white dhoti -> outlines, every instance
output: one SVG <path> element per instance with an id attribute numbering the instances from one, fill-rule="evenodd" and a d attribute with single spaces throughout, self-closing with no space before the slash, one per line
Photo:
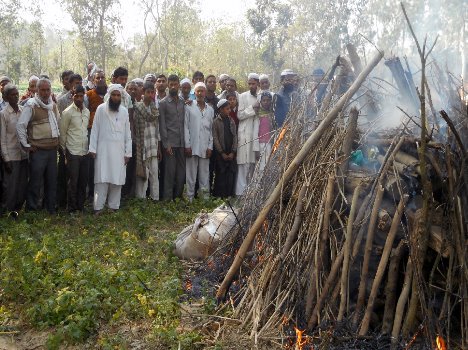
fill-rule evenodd
<path id="1" fill-rule="evenodd" d="M 107 199 L 108 207 L 112 209 L 116 210 L 120 208 L 121 192 L 122 185 L 118 185 L 107 183 L 95 183 L 94 188 L 94 210 L 98 211 L 103 209 Z"/>
<path id="2" fill-rule="evenodd" d="M 148 181 L 150 188 L 150 198 L 158 202 L 159 198 L 159 187 L 158 168 L 159 166 L 157 157 L 152 157 L 146 161 L 146 179 L 137 176 L 136 181 L 135 192 L 136 198 L 146 198 L 146 195 L 148 187 Z"/>
<path id="3" fill-rule="evenodd" d="M 198 156 L 193 156 L 186 159 L 186 178 L 187 192 L 187 196 L 189 200 L 193 199 L 195 192 L 195 186 L 198 174 L 199 189 L 203 192 L 208 193 L 209 189 L 209 158 L 202 158 Z"/>

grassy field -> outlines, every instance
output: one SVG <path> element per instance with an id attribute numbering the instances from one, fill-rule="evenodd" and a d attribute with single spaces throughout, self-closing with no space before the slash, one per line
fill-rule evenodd
<path id="1" fill-rule="evenodd" d="M 182 293 L 181 263 L 172 253 L 174 237 L 203 209 L 210 210 L 221 203 L 213 201 L 195 201 L 190 205 L 182 201 L 173 203 L 158 203 L 140 200 L 130 200 L 118 213 L 106 213 L 98 217 L 88 214 L 73 216 L 62 214 L 50 217 L 44 213 L 22 213 L 16 222 L 5 218 L 0 220 L 0 334 L 20 334 L 34 330 L 45 336 L 46 349 L 73 348 L 127 349 L 133 347 L 131 341 L 140 341 L 144 349 L 192 349 L 197 349 L 196 344 L 200 337 L 198 333 L 178 331 L 180 320 L 179 300 Z"/>

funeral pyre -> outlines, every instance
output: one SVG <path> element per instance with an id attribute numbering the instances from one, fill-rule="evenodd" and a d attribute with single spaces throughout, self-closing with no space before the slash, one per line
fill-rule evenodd
<path id="1" fill-rule="evenodd" d="M 432 64 L 432 79 L 423 78 L 425 91 L 416 89 L 397 57 L 385 60 L 398 84 L 390 95 L 382 79 L 368 75 L 384 56 L 380 52 L 363 70 L 353 47 L 348 47 L 350 61 L 341 56 L 332 70 L 337 69 L 317 112 L 312 109 L 315 88 L 306 88 L 294 100 L 286 123 L 276 136 L 272 154 L 263 172 L 257 171 L 241 203 L 234 227 L 228 232 L 220 246 L 197 273 L 209 279 L 218 286 L 219 314 L 232 321 L 217 329 L 216 337 L 222 339 L 224 334 L 243 334 L 250 347 L 280 347 L 294 349 L 371 349 L 382 348 L 455 349 L 468 347 L 468 257 L 467 249 L 468 191 L 467 153 L 468 115 L 464 96 L 453 76 Z M 436 112 L 430 92 L 445 100 L 444 111 Z M 382 128 L 390 114 L 402 120 L 396 127 Z"/>

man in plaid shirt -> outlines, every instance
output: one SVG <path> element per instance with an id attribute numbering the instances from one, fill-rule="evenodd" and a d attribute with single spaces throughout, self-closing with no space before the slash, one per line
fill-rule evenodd
<path id="1" fill-rule="evenodd" d="M 136 145 L 136 176 L 137 174 L 135 194 L 137 198 L 146 198 L 146 194 L 149 181 L 150 189 L 150 197 L 155 201 L 159 200 L 158 162 L 161 160 L 159 122 L 159 112 L 155 104 L 155 89 L 154 84 L 146 83 L 143 88 L 144 91 L 143 100 L 135 103 L 134 108 L 135 141 Z"/>

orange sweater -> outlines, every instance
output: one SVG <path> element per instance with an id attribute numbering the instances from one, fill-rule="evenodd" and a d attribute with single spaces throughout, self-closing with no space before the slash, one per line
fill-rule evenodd
<path id="1" fill-rule="evenodd" d="M 88 96 L 89 106 L 90 116 L 89 121 L 88 128 L 91 128 L 93 124 L 94 117 L 98 106 L 104 102 L 104 99 L 97 93 L 95 89 L 93 89 L 86 92 L 87 98 Z"/>

